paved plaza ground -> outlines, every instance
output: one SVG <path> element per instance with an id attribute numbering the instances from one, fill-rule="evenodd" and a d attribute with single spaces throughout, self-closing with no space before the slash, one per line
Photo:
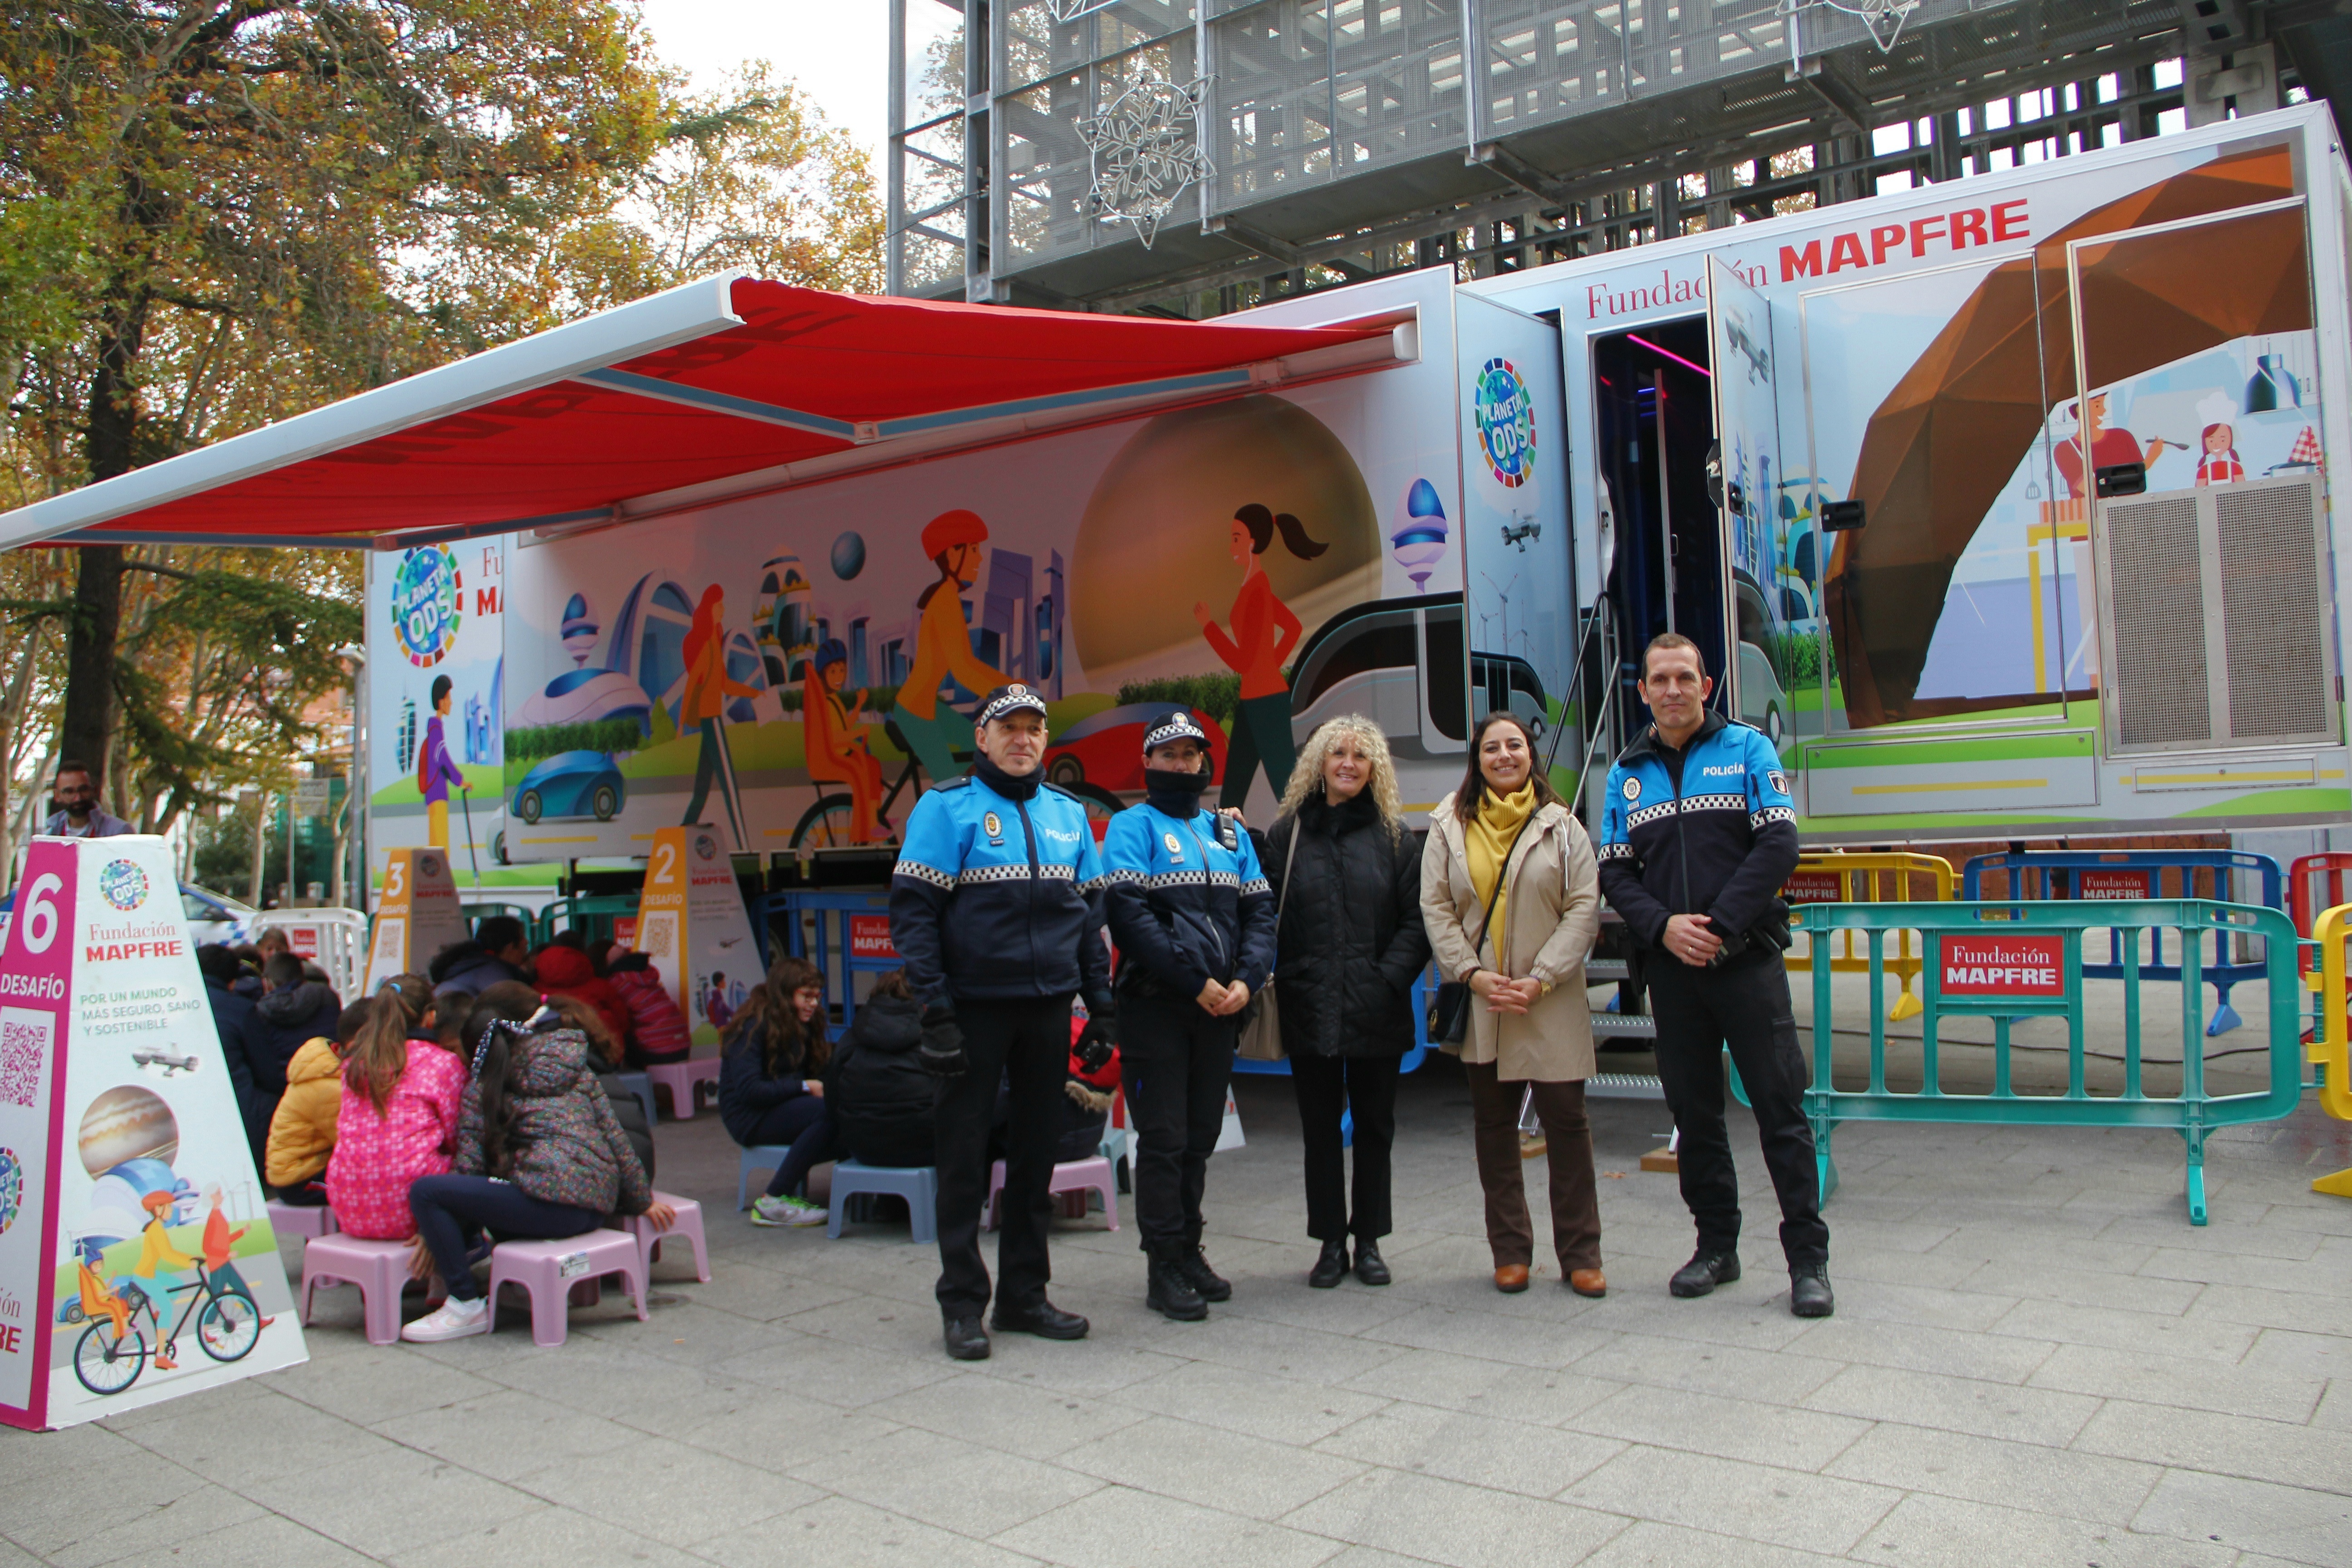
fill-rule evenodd
<path id="1" fill-rule="evenodd" d="M 538 1350 L 519 1311 L 488 1338 L 379 1350 L 361 1339 L 355 1291 L 327 1299 L 303 1366 L 58 1435 L 0 1435 L 1 1564 L 593 1564 L 1244 1565 L 1799 1564 L 2063 1564 L 2161 1568 L 2352 1563 L 2352 1203 L 2312 1194 L 2311 1177 L 2352 1163 L 2352 1136 L 2315 1110 L 2212 1140 L 2210 1226 L 2187 1224 L 2175 1134 L 1850 1127 L 1836 1141 L 1844 1184 L 1830 1206 L 1838 1316 L 1792 1320 L 1749 1121 L 1735 1119 L 1751 1221 L 1742 1281 L 1702 1301 L 1670 1300 L 1664 1283 L 1693 1239 L 1672 1178 L 1637 1170 L 1667 1120 L 1655 1103 L 1595 1101 L 1610 1297 L 1576 1299 L 1549 1260 L 1523 1296 L 1492 1289 L 1460 1070 L 1441 1061 L 1406 1082 L 1402 1098 L 1393 1286 L 1308 1290 L 1296 1120 L 1282 1079 L 1242 1082 L 1248 1144 L 1212 1166 L 1210 1254 L 1236 1289 L 1205 1324 L 1170 1324 L 1145 1310 L 1134 1230 L 1059 1223 L 1054 1298 L 1094 1320 L 1093 1337 L 1074 1346 L 1003 1336 L 988 1363 L 946 1361 L 930 1294 L 937 1255 L 887 1224 L 845 1235 L 752 1229 L 732 1213 L 735 1154 L 711 1115 L 660 1130 L 660 1185 L 703 1201 L 714 1247 L 712 1283 L 665 1258 L 649 1324 L 614 1305 L 574 1315 L 568 1345 Z"/>

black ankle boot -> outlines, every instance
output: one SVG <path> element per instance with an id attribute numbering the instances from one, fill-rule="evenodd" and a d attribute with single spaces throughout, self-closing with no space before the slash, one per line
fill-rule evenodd
<path id="1" fill-rule="evenodd" d="M 1324 1240 L 1318 1259 L 1310 1270 L 1307 1280 L 1311 1289 L 1333 1289 L 1349 1271 L 1349 1264 L 1345 1238 Z"/>
<path id="2" fill-rule="evenodd" d="M 1206 1302 L 1187 1278 L 1175 1247 L 1153 1250 L 1148 1266 L 1147 1305 L 1172 1321 L 1199 1321 L 1209 1315 Z"/>
<path id="3" fill-rule="evenodd" d="M 1182 1248 L 1174 1258 L 1175 1267 L 1204 1302 L 1222 1302 L 1232 1298 L 1232 1287 L 1229 1281 L 1218 1275 L 1207 1262 L 1202 1249 L 1196 1245 Z"/>
<path id="4" fill-rule="evenodd" d="M 1735 1252 L 1711 1252 L 1702 1249 L 1670 1279 L 1670 1294 L 1678 1298 L 1693 1298 L 1706 1295 L 1717 1286 L 1733 1282 L 1740 1278 L 1739 1261 Z"/>
<path id="5" fill-rule="evenodd" d="M 1360 1238 L 1357 1245 L 1353 1270 L 1360 1282 L 1368 1286 L 1384 1286 L 1391 1283 L 1392 1274 L 1379 1252 L 1375 1240 Z"/>

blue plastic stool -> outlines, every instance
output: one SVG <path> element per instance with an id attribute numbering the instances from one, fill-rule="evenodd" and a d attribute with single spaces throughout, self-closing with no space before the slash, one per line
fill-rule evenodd
<path id="1" fill-rule="evenodd" d="M 749 1188 L 751 1176 L 755 1172 L 772 1173 L 780 1168 L 790 1151 L 789 1145 L 753 1145 L 742 1149 L 739 1163 L 738 1212 L 747 1209 L 750 1202 Z"/>
<path id="2" fill-rule="evenodd" d="M 835 1162 L 830 1194 L 827 1236 L 838 1239 L 847 1205 L 853 1197 L 886 1194 L 902 1196 L 908 1205 L 912 1242 L 924 1243 L 936 1241 L 936 1200 L 938 1183 L 936 1167 L 877 1168 L 866 1166 L 850 1158 Z"/>
<path id="3" fill-rule="evenodd" d="M 649 1076 L 642 1070 L 614 1074 L 614 1078 L 641 1102 L 648 1131 L 659 1124 L 655 1098 Z"/>

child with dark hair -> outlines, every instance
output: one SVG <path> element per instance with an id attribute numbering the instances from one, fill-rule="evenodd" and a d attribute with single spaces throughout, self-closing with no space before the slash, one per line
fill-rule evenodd
<path id="1" fill-rule="evenodd" d="M 466 1076 L 464 1061 L 435 1039 L 436 1006 L 429 979 L 406 973 L 385 979 L 371 999 L 373 1015 L 344 1058 L 335 1148 L 328 1166 L 326 1184 L 341 1230 L 359 1238 L 404 1240 L 416 1234 L 407 1193 L 415 1178 L 449 1170 Z"/>
<path id="2" fill-rule="evenodd" d="M 685 1060 L 691 1051 L 691 1033 L 683 1016 L 647 954 L 614 946 L 605 965 L 605 982 L 630 1014 L 630 1059 L 638 1067 Z"/>
<path id="3" fill-rule="evenodd" d="M 485 1230 L 497 1239 L 560 1238 L 596 1230 L 610 1214 L 646 1214 L 659 1232 L 668 1229 L 676 1212 L 654 1200 L 649 1181 L 595 1078 L 590 1041 L 579 1029 L 566 1026 L 528 985 L 505 982 L 487 989 L 475 1002 L 466 1030 L 475 1043 L 471 1079 L 463 1095 L 451 1172 L 417 1178 L 408 1191 L 421 1246 L 416 1272 L 437 1272 L 450 1294 L 441 1309 L 403 1328 L 404 1339 L 429 1343 L 485 1332 L 491 1327 L 490 1305 L 472 1275 L 470 1239 Z"/>
<path id="4" fill-rule="evenodd" d="M 332 1038 L 316 1037 L 299 1047 L 287 1068 L 287 1087 L 273 1113 L 265 1152 L 264 1180 L 278 1192 L 280 1201 L 303 1206 L 324 1206 L 330 1195 L 322 1180 L 337 1142 L 341 1091 L 338 1079 L 345 1052 L 367 1026 L 373 1005 L 365 1000 L 341 1010 Z"/>
<path id="5" fill-rule="evenodd" d="M 793 1152 L 774 1171 L 766 1194 L 753 1205 L 752 1222 L 763 1226 L 806 1226 L 824 1222 L 828 1213 L 799 1194 L 808 1173 L 830 1142 L 824 1112 L 823 1075 L 832 1052 L 824 1013 L 824 976 L 804 959 L 781 956 L 722 1034 L 723 1052 L 718 1104 L 721 1120 L 730 1137 L 744 1147 L 790 1145 Z"/>

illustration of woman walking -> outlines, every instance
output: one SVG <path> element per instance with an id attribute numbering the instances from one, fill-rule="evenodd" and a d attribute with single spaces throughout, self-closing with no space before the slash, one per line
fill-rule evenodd
<path id="1" fill-rule="evenodd" d="M 1194 605 L 1193 616 L 1220 658 L 1241 677 L 1240 698 L 1220 799 L 1221 806 L 1242 806 L 1255 773 L 1262 767 L 1276 795 L 1281 795 L 1297 760 L 1290 725 L 1290 693 L 1282 668 L 1302 637 L 1302 622 L 1274 594 L 1260 559 L 1278 531 L 1288 552 L 1303 562 L 1321 556 L 1329 546 L 1310 539 L 1299 519 L 1252 502 L 1238 510 L 1229 531 L 1232 557 L 1244 567 L 1244 580 L 1229 615 L 1230 634 L 1216 624 L 1204 602 Z"/>
<path id="2" fill-rule="evenodd" d="M 714 583 L 705 589 L 682 648 L 686 668 L 679 721 L 681 728 L 699 727 L 701 741 L 692 796 L 682 821 L 685 826 L 698 826 L 714 780 L 719 788 L 737 850 L 750 848 L 722 713 L 730 697 L 757 698 L 758 690 L 730 678 L 727 669 L 723 589 Z"/>
<path id="3" fill-rule="evenodd" d="M 453 681 L 446 674 L 436 677 L 430 689 L 431 713 L 419 751 L 418 784 L 427 809 L 427 839 L 431 847 L 448 849 L 448 815 L 446 807 L 451 784 L 463 789 L 467 782 L 451 756 L 446 740 L 444 719 L 448 715 L 453 699 Z"/>

